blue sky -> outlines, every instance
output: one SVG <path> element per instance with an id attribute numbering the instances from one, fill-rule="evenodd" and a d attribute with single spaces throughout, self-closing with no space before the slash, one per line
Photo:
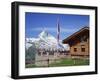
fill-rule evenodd
<path id="1" fill-rule="evenodd" d="M 57 14 L 41 13 L 36 13 L 26 12 L 25 15 L 25 36 L 28 37 L 33 37 L 37 38 L 38 36 L 42 31 L 44 29 L 49 33 L 55 37 L 57 37 L 57 21 L 59 18 L 60 30 L 60 38 L 61 40 L 64 39 L 72 34 L 85 26 L 89 26 L 89 16 L 87 15 L 80 15 L 64 14 Z"/>

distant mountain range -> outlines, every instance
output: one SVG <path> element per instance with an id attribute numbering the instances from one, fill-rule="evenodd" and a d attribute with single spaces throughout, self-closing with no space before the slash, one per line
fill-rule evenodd
<path id="1" fill-rule="evenodd" d="M 69 48 L 67 44 L 62 44 L 62 40 L 61 39 L 59 43 L 58 43 L 56 38 L 47 32 L 48 31 L 43 30 L 38 36 L 38 38 L 26 38 L 26 42 L 25 40 L 26 44 L 25 45 L 26 49 L 30 49 L 28 48 L 34 45 L 35 48 L 43 49 L 50 50 L 59 50 L 57 49 L 62 50 L 69 50 Z"/>

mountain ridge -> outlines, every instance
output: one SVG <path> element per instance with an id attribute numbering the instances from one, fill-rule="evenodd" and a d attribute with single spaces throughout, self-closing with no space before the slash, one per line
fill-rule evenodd
<path id="1" fill-rule="evenodd" d="M 26 49 L 27 49 L 33 45 L 33 42 L 35 44 L 36 48 L 41 49 L 54 50 L 67 50 L 67 45 L 63 44 L 61 39 L 59 43 L 58 43 L 56 38 L 50 34 L 45 30 L 43 30 L 38 36 L 38 38 L 33 38 L 35 37 L 30 38 L 26 38 L 26 42 L 25 40 L 26 44 L 25 45 Z"/>

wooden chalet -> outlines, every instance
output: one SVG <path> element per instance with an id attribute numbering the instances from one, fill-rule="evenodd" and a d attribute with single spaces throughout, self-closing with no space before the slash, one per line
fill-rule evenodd
<path id="1" fill-rule="evenodd" d="M 72 57 L 89 57 L 89 27 L 85 27 L 81 29 L 73 34 L 67 38 L 63 40 L 64 45 L 65 44 L 69 44 L 70 48 L 70 53 L 68 54 Z"/>

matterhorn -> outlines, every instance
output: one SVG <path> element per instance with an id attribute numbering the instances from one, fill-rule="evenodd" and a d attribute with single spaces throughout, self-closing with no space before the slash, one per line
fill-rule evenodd
<path id="1" fill-rule="evenodd" d="M 58 43 L 56 38 L 50 34 L 45 30 L 43 30 L 38 36 L 38 38 L 26 38 L 26 49 L 30 49 L 28 48 L 34 45 L 34 47 L 36 47 L 38 49 L 53 50 L 67 50 L 67 45 L 62 44 L 62 42 L 60 39 L 59 43 Z"/>

